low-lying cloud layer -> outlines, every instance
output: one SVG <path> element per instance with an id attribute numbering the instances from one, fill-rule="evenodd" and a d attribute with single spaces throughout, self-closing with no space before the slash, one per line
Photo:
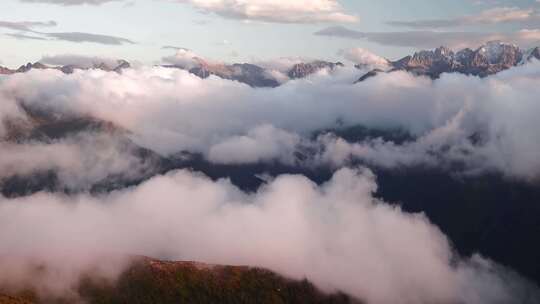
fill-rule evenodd
<path id="1" fill-rule="evenodd" d="M 534 152 L 540 150 L 535 113 L 540 110 L 536 101 L 539 64 L 535 62 L 485 79 L 455 74 L 448 74 L 435 81 L 401 72 L 383 74 L 356 85 L 351 84 L 364 72 L 347 67 L 331 74 L 323 73 L 306 80 L 290 81 L 276 89 L 255 89 L 239 83 L 214 77 L 203 80 L 182 70 L 158 68 L 144 68 L 127 70 L 122 74 L 99 71 L 80 71 L 68 76 L 56 71 L 34 71 L 1 79 L 0 90 L 5 110 L 16 111 L 18 102 L 50 112 L 92 117 L 111 122 L 119 127 L 130 131 L 130 138 L 140 145 L 166 156 L 183 151 L 201 153 L 212 161 L 224 163 L 242 163 L 238 155 L 248 156 L 242 161 L 249 163 L 273 159 L 291 160 L 299 145 L 318 146 L 321 154 L 313 159 L 336 162 L 339 158 L 338 166 L 352 157 L 386 167 L 417 164 L 450 165 L 457 163 L 465 164 L 467 171 L 496 171 L 511 176 L 528 179 L 537 177 L 540 170 L 540 163 Z M 326 137 L 321 137 L 317 140 L 309 139 L 315 131 L 358 126 L 382 130 L 402 130 L 416 138 L 412 142 L 398 143 L 375 140 L 358 143 L 347 143 L 348 148 Z M 328 155 L 328 151 L 335 151 L 334 155 Z"/>
<path id="2" fill-rule="evenodd" d="M 124 181 L 135 180 L 147 175 L 156 167 L 151 159 L 143 159 L 136 155 L 135 149 L 126 142 L 112 136 L 104 134 L 80 134 L 64 140 L 59 140 L 49 143 L 31 142 L 22 144 L 4 143 L 0 142 L 0 150 L 2 154 L 0 161 L 0 179 L 13 176 L 32 178 L 37 173 L 56 172 L 60 186 L 71 190 L 85 190 L 95 184 L 114 178 Z"/>
<path id="3" fill-rule="evenodd" d="M 26 257 L 43 263 L 57 272 L 59 278 L 66 271 L 65 280 L 55 280 L 53 286 L 46 276 L 32 280 L 44 292 L 58 292 L 73 285 L 74 271 L 88 269 L 97 256 L 138 254 L 177 260 L 197 260 L 211 263 L 262 266 L 296 279 L 307 278 L 326 291 L 340 290 L 371 303 L 524 303 L 534 299 L 535 289 L 510 271 L 479 256 L 464 259 L 454 255 L 446 237 L 421 214 L 407 214 L 372 197 L 377 187 L 372 173 L 367 170 L 342 169 L 326 184 L 318 186 L 301 176 L 280 176 L 253 194 L 244 193 L 225 180 L 214 182 L 202 176 L 186 171 L 180 171 L 157 177 L 137 187 L 98 197 L 83 195 L 72 197 L 43 193 L 19 199 L 0 199 L 0 255 Z M 0 283 L 14 283 L 16 278 L 27 279 L 28 264 L 15 260 L 0 275 Z M 119 268 L 107 267 L 109 275 Z"/>

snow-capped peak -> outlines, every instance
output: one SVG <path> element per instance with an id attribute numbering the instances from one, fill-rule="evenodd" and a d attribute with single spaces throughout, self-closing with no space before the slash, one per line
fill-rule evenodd
<path id="1" fill-rule="evenodd" d="M 511 49 L 516 50 L 520 49 L 516 45 L 512 44 L 505 43 L 500 41 L 490 41 L 485 44 L 478 49 L 478 52 L 486 57 L 489 63 L 496 63 L 506 50 Z"/>

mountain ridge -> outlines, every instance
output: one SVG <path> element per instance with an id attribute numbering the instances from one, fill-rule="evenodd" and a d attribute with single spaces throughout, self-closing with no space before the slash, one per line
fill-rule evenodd
<path id="1" fill-rule="evenodd" d="M 491 41 L 481 46 L 474 50 L 470 48 L 466 48 L 456 51 L 444 46 L 431 50 L 421 50 L 395 61 L 388 60 L 389 69 L 385 71 L 378 69 L 373 69 L 359 78 L 355 83 L 361 82 L 378 74 L 383 72 L 405 71 L 418 76 L 427 76 L 433 79 L 438 79 L 442 73 L 456 73 L 477 76 L 484 78 L 498 73 L 516 66 L 524 64 L 535 59 L 540 61 L 540 48 L 536 47 L 526 51 L 521 50 L 517 45 L 496 41 Z"/>
<path id="2" fill-rule="evenodd" d="M 444 73 L 456 73 L 481 77 L 487 77 L 534 60 L 540 60 L 540 47 L 534 47 L 527 50 L 522 50 L 516 45 L 499 41 L 491 41 L 475 49 L 466 48 L 455 51 L 447 47 L 443 46 L 430 50 L 421 50 L 394 61 L 386 59 L 387 67 L 377 67 L 360 76 L 354 83 L 362 82 L 381 73 L 404 71 L 419 76 L 426 76 L 436 80 Z M 158 65 L 162 67 L 182 69 L 202 79 L 214 76 L 224 79 L 241 82 L 255 88 L 273 88 L 281 86 L 284 82 L 273 75 L 274 70 L 251 63 L 212 63 L 196 56 L 193 66 L 184 66 L 176 64 Z M 120 73 L 125 69 L 131 68 L 131 64 L 125 60 L 117 60 L 115 66 L 104 62 L 96 62 L 90 67 L 75 65 L 49 66 L 39 62 L 25 64 L 15 70 L 0 66 L 0 75 L 9 75 L 17 73 L 23 73 L 36 69 L 53 69 L 61 71 L 66 74 L 70 74 L 77 70 L 98 69 L 103 71 Z M 325 69 L 331 71 L 345 67 L 344 63 L 321 60 L 312 60 L 297 63 L 281 73 L 289 80 L 302 79 Z M 353 66 L 360 70 L 364 69 L 365 65 L 359 63 Z"/>
<path id="3" fill-rule="evenodd" d="M 104 62 L 98 62 L 94 63 L 92 67 L 87 67 L 80 65 L 68 64 L 70 65 L 51 66 L 44 64 L 39 61 L 32 63 L 30 62 L 26 64 L 22 65 L 16 69 L 11 69 L 6 67 L 0 66 L 0 75 L 9 75 L 19 73 L 25 73 L 35 69 L 42 70 L 50 69 L 54 70 L 58 70 L 66 74 L 71 74 L 76 70 L 80 70 L 97 69 L 109 72 L 113 72 L 112 71 L 120 73 L 123 69 L 127 69 L 131 67 L 131 64 L 125 60 L 121 59 L 116 61 L 116 64 L 113 66 Z"/>

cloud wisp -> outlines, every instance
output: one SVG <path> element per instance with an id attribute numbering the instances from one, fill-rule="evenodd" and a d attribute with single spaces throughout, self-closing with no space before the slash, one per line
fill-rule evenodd
<path id="1" fill-rule="evenodd" d="M 135 44 L 135 42 L 126 38 L 108 35 L 80 32 L 46 32 L 38 31 L 37 28 L 50 27 L 56 27 L 58 24 L 54 21 L 40 22 L 42 21 L 22 21 L 18 22 L 4 21 L 0 21 L 0 28 L 19 31 L 18 33 L 8 33 L 7 35 L 16 39 L 37 40 L 52 40 L 65 41 L 77 43 L 88 42 L 108 45 L 112 45 Z"/>
<path id="2" fill-rule="evenodd" d="M 476 15 L 470 15 L 462 17 L 446 19 L 435 19 L 404 21 L 391 21 L 386 23 L 393 26 L 421 29 L 445 28 L 454 27 L 474 26 L 481 25 L 492 25 L 504 23 L 514 23 L 526 28 L 534 28 L 540 26 L 540 14 L 533 8 L 524 9 L 517 7 L 497 7 L 485 10 Z"/>
<path id="3" fill-rule="evenodd" d="M 50 27 L 54 27 L 58 24 L 54 21 L 40 22 L 42 21 L 19 21 L 15 22 L 11 21 L 0 21 L 0 27 L 3 28 L 27 32 L 32 32 L 35 28 Z"/>
<path id="4" fill-rule="evenodd" d="M 80 32 L 59 32 L 55 33 L 40 33 L 46 36 L 59 40 L 78 43 L 87 42 L 109 45 L 136 44 L 135 42 L 126 38 L 119 37 L 107 35 L 96 34 Z"/>

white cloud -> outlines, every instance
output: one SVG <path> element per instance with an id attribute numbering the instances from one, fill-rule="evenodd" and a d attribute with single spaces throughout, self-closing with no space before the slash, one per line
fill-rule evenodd
<path id="1" fill-rule="evenodd" d="M 114 36 L 98 34 L 81 32 L 57 32 L 53 33 L 39 33 L 47 37 L 50 37 L 59 40 L 79 43 L 88 42 L 109 45 L 135 44 L 135 42 L 126 38 Z"/>
<path id="2" fill-rule="evenodd" d="M 301 63 L 310 62 L 315 60 L 311 58 L 295 57 L 280 57 L 274 59 L 260 60 L 254 59 L 252 60 L 253 64 L 260 66 L 266 69 L 278 71 L 285 74 L 295 65 Z"/>
<path id="3" fill-rule="evenodd" d="M 423 28 L 428 29 L 449 27 L 468 26 L 503 23 L 517 23 L 523 26 L 536 26 L 540 24 L 540 14 L 535 10 L 531 8 L 524 9 L 517 7 L 495 7 L 482 11 L 476 15 L 469 15 L 461 17 L 448 19 L 434 19 L 405 21 L 392 21 L 387 23 L 391 25 L 413 28 Z"/>
<path id="4" fill-rule="evenodd" d="M 354 22 L 358 21 L 358 17 L 346 13 L 337 0 L 301 0 L 291 1 L 269 0 L 177 0 L 182 3 L 188 3 L 201 11 L 214 13 L 226 18 L 245 20 L 282 23 L 312 23 L 335 22 Z"/>
<path id="5" fill-rule="evenodd" d="M 373 68 L 379 68 L 384 69 L 388 68 L 389 64 L 388 60 L 371 52 L 368 50 L 361 48 L 351 48 L 353 49 L 343 50 L 339 53 L 346 59 L 353 62 L 358 65 L 362 67 Z"/>
<path id="6" fill-rule="evenodd" d="M 515 44 L 526 48 L 538 45 L 539 34 L 539 30 L 530 30 L 524 29 L 512 32 L 462 32 L 425 30 L 396 32 L 364 32 L 353 30 L 340 26 L 335 26 L 326 28 L 316 32 L 315 35 L 320 36 L 371 41 L 383 45 L 402 47 L 409 47 L 429 49 L 441 46 L 446 46 L 452 48 L 475 48 L 490 41 L 503 41 Z"/>
<path id="7" fill-rule="evenodd" d="M 38 173 L 43 173 L 52 170 L 56 172 L 60 185 L 70 190 L 87 190 L 93 185 L 113 177 L 125 181 L 136 180 L 147 175 L 154 170 L 156 165 L 152 159 L 142 159 L 136 155 L 135 149 L 123 140 L 107 134 L 80 134 L 66 139 L 54 141 L 50 143 L 32 142 L 18 144 L 6 142 L 0 142 L 0 150 L 2 154 L 0 161 L 0 181 L 4 178 L 13 176 L 26 177 L 31 177 Z"/>
<path id="8" fill-rule="evenodd" d="M 162 58 L 162 60 L 164 63 L 177 66 L 187 70 L 191 69 L 195 67 L 199 67 L 202 63 L 207 62 L 203 58 L 191 50 L 183 48 L 178 48 L 175 55 Z"/>
<path id="9" fill-rule="evenodd" d="M 99 257 L 139 254 L 175 260 L 195 260 L 217 264 L 250 265 L 265 267 L 295 279 L 307 278 L 326 291 L 340 290 L 371 303 L 522 303 L 526 297 L 534 297 L 536 291 L 517 276 L 497 265 L 478 256 L 463 258 L 454 255 L 446 237 L 421 214 L 409 214 L 373 198 L 377 186 L 371 171 L 342 169 L 326 184 L 319 186 L 301 176 L 280 176 L 255 193 L 244 193 L 225 180 L 215 182 L 184 170 L 157 177 L 137 187 L 98 197 L 83 195 L 72 197 L 43 193 L 16 199 L 0 199 L 0 251 L 4 256 L 27 257 L 26 261 L 11 261 L 0 275 L 0 283 L 25 283 L 28 279 L 45 291 L 53 292 L 72 286 L 77 273 L 93 265 Z M 56 277 L 20 277 L 28 267 L 27 261 L 38 261 L 51 268 Z M 106 257 L 109 275 L 114 275 L 120 267 Z M 65 260 L 66 248 L 70 258 Z"/>
<path id="10" fill-rule="evenodd" d="M 338 127 L 338 121 L 344 126 L 360 125 L 381 129 L 401 129 L 419 138 L 415 141 L 399 145 L 377 141 L 360 143 L 362 148 L 353 145 L 349 154 L 372 163 L 385 166 L 397 166 L 431 162 L 433 154 L 444 159 L 435 162 L 441 166 L 457 161 L 467 164 L 465 171 L 492 170 L 511 176 L 528 179 L 537 177 L 540 172 L 540 161 L 532 151 L 540 150 L 537 130 L 539 126 L 533 113 L 540 111 L 536 98 L 540 92 L 535 84 L 540 77 L 538 61 L 483 79 L 456 74 L 444 75 L 436 81 L 400 72 L 383 74 L 356 85 L 351 84 L 363 73 L 359 70 L 344 68 L 335 73 L 315 75 L 309 79 L 292 81 L 272 90 L 254 89 L 242 84 L 214 77 L 201 79 L 182 70 L 144 67 L 126 70 L 122 75 L 97 71 L 82 71 L 68 76 L 56 71 L 36 71 L 1 78 L 0 92 L 4 97 L 5 110 L 16 111 L 16 100 L 55 113 L 78 113 L 111 122 L 130 132 L 130 138 L 140 145 L 166 155 L 186 151 L 200 153 L 215 162 L 226 163 L 253 162 L 275 159 L 290 161 L 298 138 L 307 139 L 314 131 Z M 328 157 L 323 153 L 323 160 L 346 162 L 347 157 Z M 329 149 L 334 146 L 334 142 L 322 141 L 323 146 Z M 309 145 L 319 146 L 322 142 L 310 141 Z M 475 143 L 471 138 L 480 136 L 481 140 Z"/>
<path id="11" fill-rule="evenodd" d="M 13 30 L 26 31 L 32 31 L 37 27 L 54 27 L 58 24 L 54 21 L 40 22 L 42 21 L 16 21 L 18 22 L 10 21 L 0 21 L 0 26 L 1 28 L 5 28 Z"/>
<path id="12" fill-rule="evenodd" d="M 229 138 L 210 147 L 208 154 L 208 160 L 218 163 L 231 164 L 253 163 L 278 160 L 286 164 L 294 164 L 294 153 L 301 141 L 300 136 L 277 129 L 270 125 L 262 125 L 248 132 L 248 134 L 243 136 L 236 136 Z"/>

